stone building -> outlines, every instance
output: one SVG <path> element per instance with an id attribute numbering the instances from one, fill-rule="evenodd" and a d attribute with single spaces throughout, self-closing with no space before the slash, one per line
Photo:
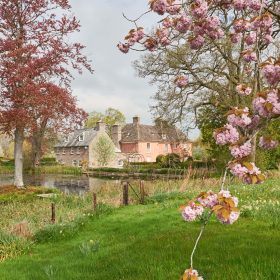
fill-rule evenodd
<path id="1" fill-rule="evenodd" d="M 99 122 L 96 128 L 80 129 L 76 130 L 68 135 L 65 135 L 61 141 L 55 145 L 54 149 L 55 151 L 57 161 L 65 165 L 70 166 L 81 166 L 84 162 L 90 167 L 98 167 L 98 163 L 94 151 L 94 147 L 96 142 L 101 135 L 107 137 L 108 141 L 112 141 L 108 134 L 106 132 L 106 128 L 105 123 Z M 119 167 L 123 164 L 121 152 L 116 146 L 115 148 L 115 155 L 114 159 L 109 162 L 107 166 L 114 167 Z"/>

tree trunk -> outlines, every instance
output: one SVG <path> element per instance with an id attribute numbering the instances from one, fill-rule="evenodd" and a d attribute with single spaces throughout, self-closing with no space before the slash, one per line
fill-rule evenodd
<path id="1" fill-rule="evenodd" d="M 23 148 L 24 134 L 24 130 L 21 128 L 16 127 L 15 134 L 14 153 L 15 166 L 14 177 L 14 185 L 18 188 L 20 188 L 24 186 L 23 179 Z"/>
<path id="2" fill-rule="evenodd" d="M 42 153 L 41 149 L 42 143 L 42 138 L 38 135 L 35 133 L 32 137 L 32 164 L 33 170 L 40 162 Z"/>

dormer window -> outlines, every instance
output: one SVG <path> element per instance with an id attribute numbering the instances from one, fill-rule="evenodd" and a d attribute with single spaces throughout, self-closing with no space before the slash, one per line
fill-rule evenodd
<path id="1" fill-rule="evenodd" d="M 167 139 L 167 135 L 166 134 L 162 134 L 162 139 L 165 140 Z"/>
<path id="2" fill-rule="evenodd" d="M 84 141 L 84 133 L 83 133 L 78 136 L 78 141 Z"/>
<path id="3" fill-rule="evenodd" d="M 65 143 L 69 142 L 69 136 L 68 135 L 64 137 L 64 141 Z"/>

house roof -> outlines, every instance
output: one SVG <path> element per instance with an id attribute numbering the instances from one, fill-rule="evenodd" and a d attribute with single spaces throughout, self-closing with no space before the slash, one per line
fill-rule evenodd
<path id="1" fill-rule="evenodd" d="M 122 133 L 121 142 L 139 142 L 137 141 L 144 142 L 175 142 L 188 141 L 186 135 L 180 130 L 174 126 L 162 127 L 155 125 L 145 125 L 137 123 L 132 123 L 130 124 L 126 124 L 122 129 Z"/>
<path id="2" fill-rule="evenodd" d="M 80 129 L 76 130 L 68 135 L 69 136 L 68 141 L 66 141 L 63 139 L 58 143 L 54 146 L 57 147 L 74 147 L 89 146 L 90 142 L 96 137 L 97 133 L 97 131 L 93 128 L 90 128 L 86 129 Z M 83 140 L 81 141 L 79 141 L 79 137 L 80 135 L 84 135 Z"/>

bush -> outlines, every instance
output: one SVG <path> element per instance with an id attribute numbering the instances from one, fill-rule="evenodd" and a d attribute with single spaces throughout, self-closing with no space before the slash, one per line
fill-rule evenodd
<path id="1" fill-rule="evenodd" d="M 50 157 L 45 157 L 47 158 L 42 158 L 40 163 L 41 165 L 45 165 L 50 166 L 57 165 L 57 163 L 56 158 Z"/>
<path id="2" fill-rule="evenodd" d="M 159 158 L 160 161 L 161 159 L 161 164 L 160 162 L 161 167 L 166 168 L 172 168 L 179 167 L 181 162 L 180 160 L 180 156 L 178 154 L 172 153 L 170 154 L 166 154 L 168 155 Z"/>

